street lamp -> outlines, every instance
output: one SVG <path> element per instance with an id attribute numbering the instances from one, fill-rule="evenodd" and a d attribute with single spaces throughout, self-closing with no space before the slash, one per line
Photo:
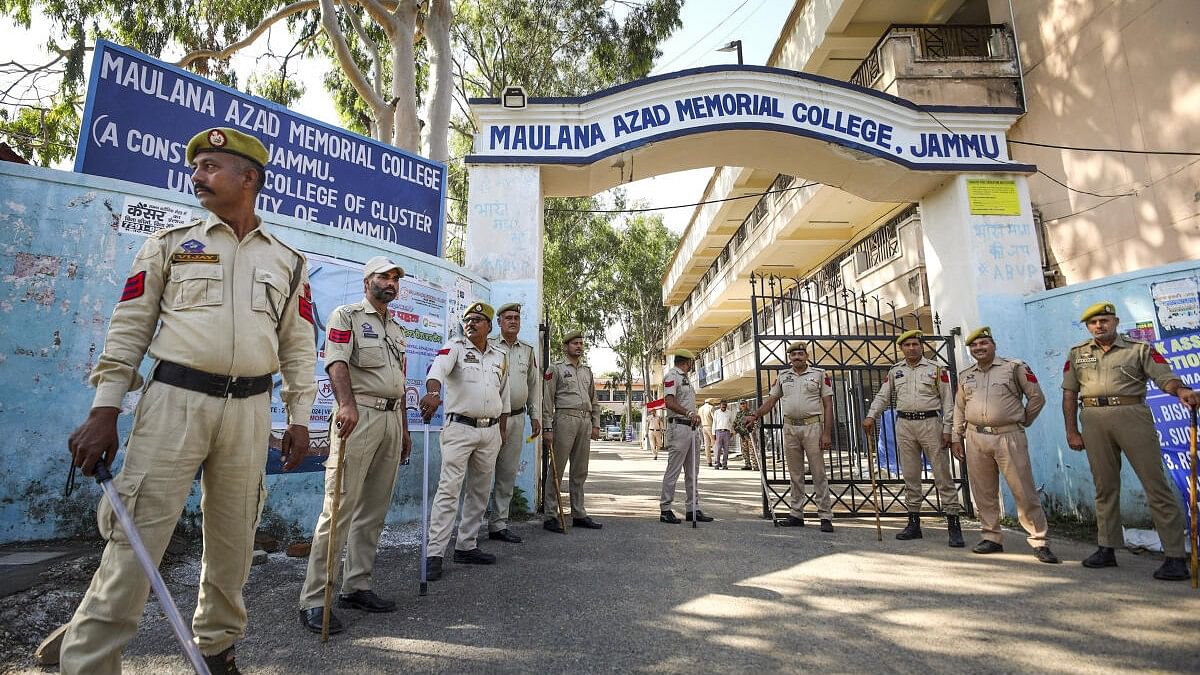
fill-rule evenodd
<path id="1" fill-rule="evenodd" d="M 742 41 L 740 40 L 734 40 L 716 50 L 719 52 L 731 52 L 736 51 L 738 65 L 743 65 L 742 45 Z"/>

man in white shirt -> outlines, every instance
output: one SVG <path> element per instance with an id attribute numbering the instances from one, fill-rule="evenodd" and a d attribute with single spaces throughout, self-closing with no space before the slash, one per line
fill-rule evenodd
<path id="1" fill-rule="evenodd" d="M 712 417 L 713 422 L 712 426 L 715 439 L 715 447 L 716 451 L 715 468 L 720 469 L 728 469 L 729 447 L 731 443 L 734 417 L 734 412 L 728 408 L 728 404 L 722 401 L 717 409 L 713 410 Z"/>

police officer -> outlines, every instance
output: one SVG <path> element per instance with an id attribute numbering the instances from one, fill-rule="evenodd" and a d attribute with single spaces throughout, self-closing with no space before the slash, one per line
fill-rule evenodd
<path id="1" fill-rule="evenodd" d="M 476 543 L 480 521 L 484 514 L 494 477 L 496 461 L 507 427 L 506 420 L 510 407 L 505 354 L 488 340 L 494 311 L 490 305 L 476 301 L 462 314 L 463 334 L 450 339 L 437 354 L 427 376 L 426 393 L 419 405 L 423 417 L 428 421 L 442 403 L 441 393 L 445 392 L 445 423 L 441 437 L 442 458 L 439 483 L 431 509 L 428 538 L 427 578 L 432 581 L 441 579 L 443 559 L 459 509 L 460 493 L 465 493 L 462 503 L 462 519 L 453 557 L 454 562 L 465 564 L 495 564 L 496 557 L 479 549 Z"/>
<path id="2" fill-rule="evenodd" d="M 933 467 L 935 485 L 947 516 L 949 547 L 964 547 L 959 516 L 961 510 L 956 487 L 952 479 L 948 449 L 951 443 L 952 411 L 953 402 L 948 371 L 923 356 L 922 330 L 911 330 L 903 333 L 896 340 L 906 358 L 890 369 L 863 422 L 863 427 L 869 435 L 874 431 L 876 418 L 889 404 L 894 394 L 897 419 L 896 436 L 902 473 L 905 483 L 905 499 L 908 511 L 908 525 L 895 537 L 900 540 L 922 539 L 919 514 L 924 496 L 921 481 L 923 451 Z"/>
<path id="3" fill-rule="evenodd" d="M 349 540 L 338 606 L 372 612 L 393 612 L 397 603 L 381 598 L 370 589 L 378 542 L 390 504 L 399 468 L 411 451 L 404 404 L 406 343 L 402 326 L 389 314 L 388 305 L 395 297 L 405 270 L 384 256 L 369 259 L 364 268 L 364 300 L 336 308 L 329 318 L 325 348 L 325 366 L 338 406 L 333 418 L 331 451 L 326 466 L 324 507 L 315 527 L 305 582 L 300 597 L 301 623 L 312 632 L 322 631 L 324 593 L 327 581 L 329 539 L 335 490 L 341 490 L 334 550 L 340 559 L 342 548 Z M 332 614 L 329 633 L 342 632 L 343 624 Z M 342 463 L 340 487 L 336 482 L 338 458 Z"/>
<path id="4" fill-rule="evenodd" d="M 739 408 L 734 421 L 735 430 L 738 435 L 743 463 L 742 470 L 759 470 L 759 459 L 753 436 L 753 421 L 752 412 L 749 407 L 749 400 L 744 399 L 739 402 Z"/>
<path id="5" fill-rule="evenodd" d="M 791 496 L 790 513 L 780 526 L 804 526 L 805 458 L 807 457 L 814 487 L 814 495 L 822 532 L 833 532 L 832 498 L 825 469 L 823 452 L 832 449 L 833 393 L 831 378 L 824 370 L 809 366 L 806 348 L 802 342 L 792 342 L 787 347 L 787 355 L 792 368 L 780 375 L 772 386 L 763 405 L 751 414 L 751 423 L 769 411 L 782 400 L 784 417 L 784 448 L 791 481 Z"/>
<path id="6" fill-rule="evenodd" d="M 698 409 L 698 413 L 701 419 L 702 436 L 701 439 L 705 454 L 708 467 L 713 467 L 713 452 L 715 444 L 715 438 L 713 430 L 713 414 L 717 400 L 709 397 Z"/>
<path id="7" fill-rule="evenodd" d="M 662 450 L 664 443 L 664 410 L 660 410 L 647 411 L 647 425 L 649 436 L 649 443 L 654 461 Z"/>
<path id="8" fill-rule="evenodd" d="M 1080 317 L 1093 337 L 1072 347 L 1063 369 L 1063 408 L 1068 446 L 1075 451 L 1086 450 L 1096 489 L 1096 511 L 1099 549 L 1081 563 L 1090 569 L 1117 565 L 1113 548 L 1123 543 L 1119 498 L 1122 451 L 1140 480 L 1167 559 L 1152 575 L 1161 580 L 1186 580 L 1189 576 L 1184 557 L 1184 518 L 1163 473 L 1161 448 L 1145 398 L 1147 381 L 1152 380 L 1163 391 L 1178 398 L 1183 405 L 1196 409 L 1200 398 L 1172 372 L 1163 356 L 1147 343 L 1128 339 L 1116 333 L 1119 321 L 1113 302 L 1101 302 L 1088 307 Z M 1082 436 L 1077 428 L 1077 417 L 1083 424 Z"/>
<path id="9" fill-rule="evenodd" d="M 1027 540 L 1040 562 L 1055 564 L 1060 562 L 1048 546 L 1046 517 L 1033 479 L 1025 428 L 1031 425 L 1045 405 L 1045 398 L 1032 370 L 1022 361 L 996 356 L 996 348 L 990 327 L 984 326 L 967 335 L 966 343 L 976 363 L 960 371 L 956 396 L 951 451 L 954 456 L 967 462 L 971 491 L 978 509 L 983 533 L 982 539 L 972 550 L 980 555 L 1003 552 L 1003 537 L 1000 525 L 999 477 L 1002 472 L 1016 502 L 1019 521 L 1029 535 Z"/>
<path id="10" fill-rule="evenodd" d="M 289 424 L 281 442 L 285 470 L 297 466 L 309 449 L 308 423 L 315 394 L 315 330 L 304 255 L 277 239 L 254 212 L 255 199 L 264 182 L 268 151 L 258 139 L 230 128 L 213 128 L 198 133 L 185 148 L 196 196 L 210 215 L 204 220 L 157 232 L 142 244 L 112 317 L 105 347 L 90 378 L 97 391 L 89 417 L 69 438 L 74 464 L 91 476 L 98 461 L 111 464 L 118 450 L 117 417 L 125 392 L 142 388 L 122 470 L 113 481 L 153 560 L 160 561 L 201 464 L 204 544 L 198 601 L 192 625 L 200 649 L 212 673 L 237 673 L 233 645 L 243 636 L 247 618 L 242 589 L 250 569 L 255 531 L 265 495 L 264 473 L 271 426 L 270 399 L 273 372 L 283 371 L 282 396 Z M 65 634 L 60 653 L 61 673 L 119 673 L 121 650 L 135 634 L 150 584 L 105 499 L 96 514 L 101 533 L 108 541 L 98 570 Z M 156 361 L 145 387 L 138 370 L 146 352 Z"/>
<path id="11" fill-rule="evenodd" d="M 545 440 L 553 449 L 557 473 L 553 478 L 556 482 L 545 486 L 545 514 L 555 514 L 558 508 L 558 490 L 567 462 L 570 466 L 569 490 L 573 525 L 587 529 L 599 529 L 603 526 L 588 516 L 584 504 L 584 485 L 588 475 L 590 440 L 599 440 L 600 408 L 594 386 L 594 378 L 589 366 L 582 362 L 584 343 L 582 332 L 575 330 L 564 335 L 562 341 L 566 357 L 550 366 L 545 374 L 543 397 L 543 418 L 547 423 L 545 430 Z M 563 529 L 555 517 L 547 517 L 542 525 L 549 531 L 562 533 Z"/>
<path id="12" fill-rule="evenodd" d="M 667 464 L 664 474 L 660 499 L 660 522 L 677 524 L 681 522 L 671 508 L 679 475 L 682 469 L 685 477 L 686 520 L 690 522 L 695 517 L 698 522 L 711 522 L 715 520 L 698 509 L 697 485 L 698 453 L 697 427 L 701 423 L 695 401 L 695 389 L 690 380 L 690 374 L 694 365 L 695 353 L 685 349 L 678 349 L 673 352 L 673 367 L 666 372 L 663 379 L 664 402 L 667 414 L 666 446 L 668 453 Z"/>
<path id="13" fill-rule="evenodd" d="M 534 347 L 518 338 L 521 325 L 521 306 L 515 302 L 501 306 L 497 312 L 501 335 L 490 338 L 494 346 L 506 352 L 508 375 L 509 398 L 512 409 L 509 413 L 505 435 L 497 459 L 489 520 L 489 539 L 519 544 L 522 538 L 508 530 L 508 521 L 511 500 L 524 442 L 524 420 L 527 412 L 530 418 L 531 438 L 540 435 L 542 399 L 541 372 L 538 366 Z"/>

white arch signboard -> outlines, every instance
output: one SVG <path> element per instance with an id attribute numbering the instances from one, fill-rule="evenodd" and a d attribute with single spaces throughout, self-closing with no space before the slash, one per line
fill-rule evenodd
<path id="1" fill-rule="evenodd" d="M 527 315 L 540 316 L 543 196 L 589 195 L 632 180 L 696 167 L 742 166 L 779 171 L 834 186 L 874 201 L 920 201 L 925 237 L 925 258 L 933 300 L 948 325 L 977 326 L 981 317 L 1020 312 L 1020 296 L 1044 288 L 1025 175 L 1037 169 L 1009 158 L 1005 133 L 1024 111 L 1017 108 L 925 106 L 844 82 L 808 74 L 754 66 L 726 66 L 691 70 L 640 80 L 583 97 L 529 99 L 524 108 L 506 107 L 497 98 L 470 101 L 478 132 L 466 161 L 471 167 L 467 243 L 468 267 L 494 281 L 497 302 L 525 301 Z"/>

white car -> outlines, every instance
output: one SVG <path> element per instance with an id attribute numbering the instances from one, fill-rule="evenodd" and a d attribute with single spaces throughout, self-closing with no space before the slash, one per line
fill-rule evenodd
<path id="1" fill-rule="evenodd" d="M 617 425 L 610 425 L 603 428 L 601 432 L 601 440 L 608 441 L 623 441 L 623 435 L 621 427 Z"/>

